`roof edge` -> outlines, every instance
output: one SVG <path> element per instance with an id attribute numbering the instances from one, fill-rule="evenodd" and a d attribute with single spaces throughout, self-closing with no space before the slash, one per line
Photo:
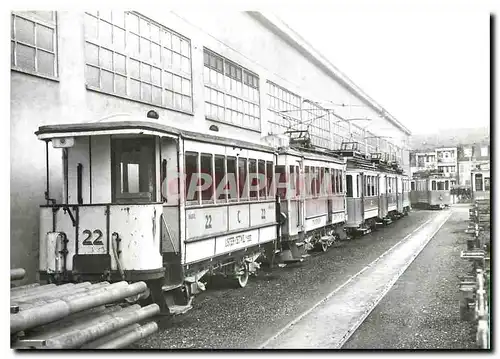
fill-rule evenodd
<path id="1" fill-rule="evenodd" d="M 325 57 L 311 46 L 308 42 L 281 20 L 277 17 L 270 14 L 254 11 L 248 11 L 247 13 L 266 27 L 281 37 L 306 57 L 314 62 L 322 68 L 325 72 L 345 86 L 356 96 L 366 103 L 376 111 L 384 118 L 400 129 L 408 135 L 411 135 L 411 131 L 373 99 L 369 96 L 350 79 L 338 69 Z"/>

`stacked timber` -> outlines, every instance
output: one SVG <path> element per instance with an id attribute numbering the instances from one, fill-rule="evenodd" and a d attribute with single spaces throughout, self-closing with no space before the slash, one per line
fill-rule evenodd
<path id="1" fill-rule="evenodd" d="M 143 307 L 137 304 L 133 305 L 120 304 L 127 298 L 136 296 L 146 291 L 148 286 L 143 282 L 138 282 L 131 284 L 123 281 L 111 284 L 107 282 L 92 283 L 86 282 L 76 284 L 70 283 L 61 285 L 49 284 L 44 285 L 32 284 L 11 288 L 11 312 L 10 316 L 11 348 L 18 349 L 114 349 L 122 348 L 157 331 L 157 323 L 149 319 L 159 314 L 159 305 L 153 304 Z M 18 278 L 20 274 L 11 272 L 11 278 Z"/>
<path id="2" fill-rule="evenodd" d="M 477 326 L 476 340 L 479 347 L 485 349 L 490 349 L 490 313 L 489 308 L 490 302 L 489 298 L 490 288 L 490 216 L 491 212 L 489 199 L 476 200 L 469 212 L 469 225 L 465 232 L 472 235 L 467 241 L 467 250 L 461 251 L 461 258 L 473 262 L 473 270 L 465 276 L 463 276 L 460 285 L 460 292 L 462 293 L 461 310 L 461 319 L 468 320 L 476 322 Z"/>

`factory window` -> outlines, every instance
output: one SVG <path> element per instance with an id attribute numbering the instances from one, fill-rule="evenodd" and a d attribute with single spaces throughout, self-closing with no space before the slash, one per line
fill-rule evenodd
<path id="1" fill-rule="evenodd" d="M 269 121 L 269 133 L 276 134 L 281 134 L 288 130 L 300 130 L 305 129 L 305 125 L 301 123 L 301 101 L 300 97 L 285 89 L 271 82 L 268 82 L 268 108 L 272 115 Z"/>
<path id="2" fill-rule="evenodd" d="M 303 112 L 302 121 L 307 125 L 311 139 L 311 143 L 317 147 L 328 148 L 332 148 L 333 143 L 332 143 L 330 135 L 330 122 L 329 111 L 314 103 L 307 100 L 303 100 L 302 105 Z"/>
<path id="3" fill-rule="evenodd" d="M 57 58 L 56 47 L 57 35 L 56 12 L 52 11 L 17 11 L 11 13 L 11 65 L 14 70 L 25 71 L 32 74 L 53 77 L 57 77 Z"/>
<path id="4" fill-rule="evenodd" d="M 254 130 L 260 131 L 261 122 L 260 117 L 259 92 L 259 79 L 256 75 L 236 64 L 206 49 L 204 51 L 204 72 L 205 94 L 205 116 L 209 119 L 223 122 L 237 126 Z"/>
<path id="5" fill-rule="evenodd" d="M 85 34 L 86 84 L 90 88 L 167 108 L 171 108 L 192 113 L 191 68 L 190 41 L 168 29 L 145 18 L 135 12 L 111 11 L 85 12 Z"/>

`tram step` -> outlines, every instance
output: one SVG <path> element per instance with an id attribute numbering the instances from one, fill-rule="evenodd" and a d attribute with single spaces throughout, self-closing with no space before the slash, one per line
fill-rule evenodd
<path id="1" fill-rule="evenodd" d="M 183 283 L 178 283 L 180 284 L 170 284 L 164 285 L 162 286 L 162 290 L 163 292 L 167 292 L 178 288 L 182 287 Z"/>
<path id="2" fill-rule="evenodd" d="M 169 311 L 171 315 L 178 315 L 183 314 L 192 309 L 192 305 L 190 304 L 188 305 L 183 306 L 181 305 L 173 305 L 169 306 Z"/>
<path id="3" fill-rule="evenodd" d="M 387 218 L 382 221 L 387 225 L 391 224 L 392 222 L 393 221 L 389 218 Z"/>

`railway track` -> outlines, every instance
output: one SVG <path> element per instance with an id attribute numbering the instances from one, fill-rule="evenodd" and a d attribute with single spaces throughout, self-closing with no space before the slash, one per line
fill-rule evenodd
<path id="1" fill-rule="evenodd" d="M 340 348 L 349 338 L 406 269 L 452 214 L 452 211 L 444 211 L 424 223 L 340 286 L 311 308 L 289 323 L 274 335 L 258 347 L 262 349 L 321 348 Z"/>

